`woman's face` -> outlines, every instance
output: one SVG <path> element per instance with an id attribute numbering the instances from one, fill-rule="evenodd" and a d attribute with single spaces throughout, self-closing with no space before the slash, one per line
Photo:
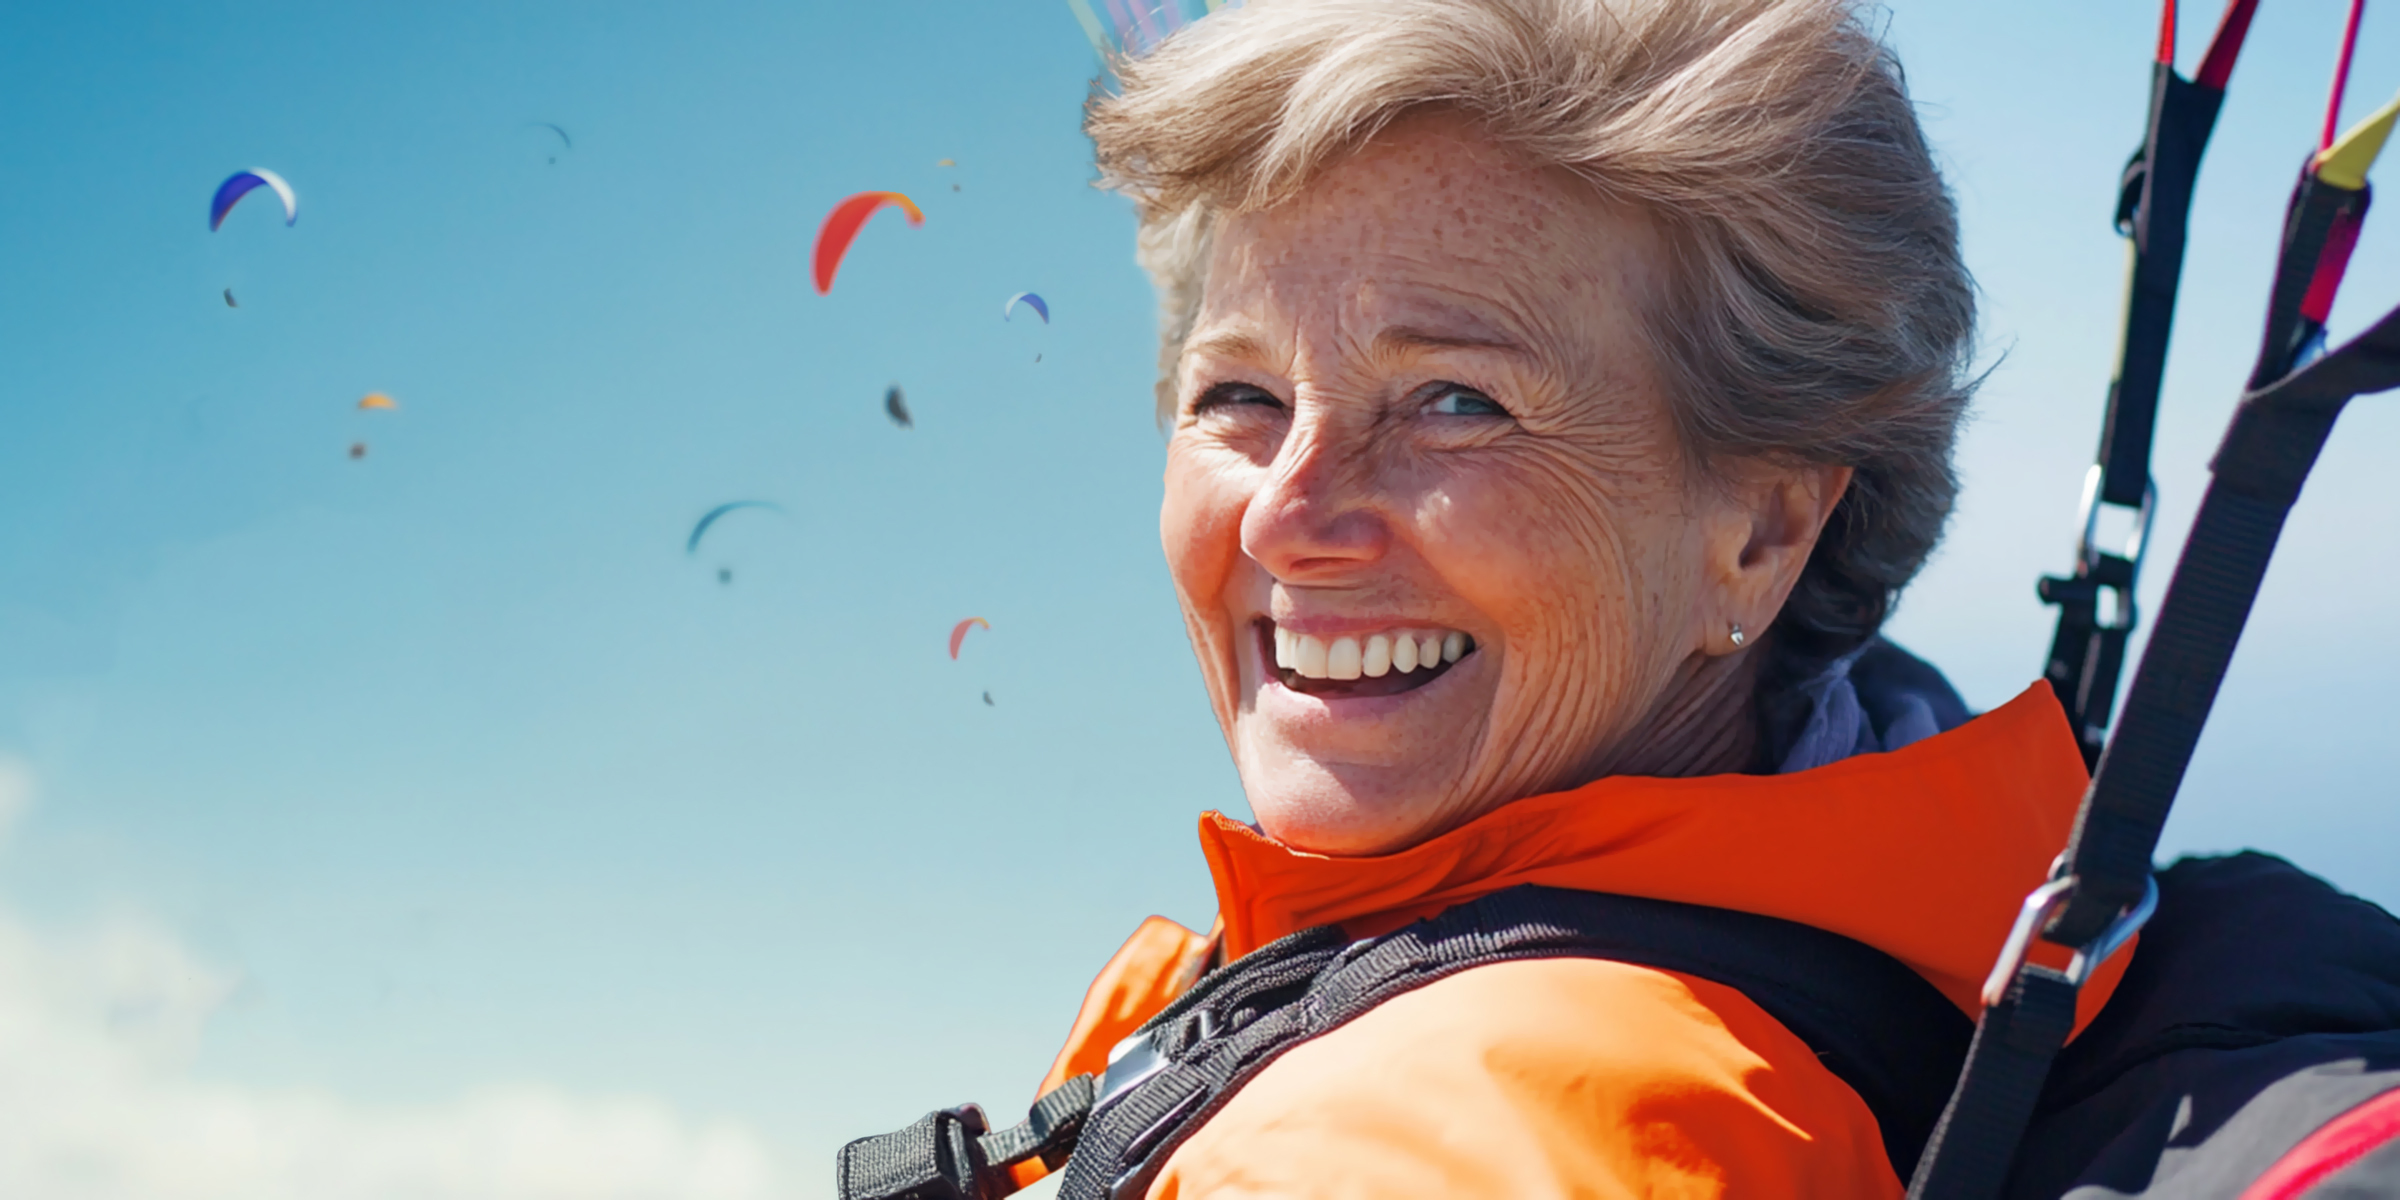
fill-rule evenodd
<path id="1" fill-rule="evenodd" d="M 1641 766 L 1649 742 L 1693 735 L 1670 710 L 1733 651 L 1731 623 L 1761 631 L 1779 606 L 1848 473 L 1757 468 L 1701 483 L 1686 465 L 1641 320 L 1668 264 L 1662 241 L 1644 217 L 1603 204 L 1574 178 L 1521 165 L 1453 119 L 1404 121 L 1286 204 L 1219 224 L 1201 312 L 1184 351 L 1161 523 L 1165 549 L 1204 676 L 1256 817 L 1275 839 L 1329 854 L 1378 854 L 1414 844 L 1510 800 Z"/>

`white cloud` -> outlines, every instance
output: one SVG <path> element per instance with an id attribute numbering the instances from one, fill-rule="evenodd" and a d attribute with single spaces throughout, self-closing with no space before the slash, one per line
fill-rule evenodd
<path id="1" fill-rule="evenodd" d="M 192 1050 L 236 980 L 157 928 L 127 920 L 75 933 L 42 930 L 0 903 L 0 1195 L 17 1200 L 723 1200 L 787 1195 L 759 1138 L 738 1124 L 695 1122 L 655 1099 L 577 1094 L 542 1085 L 493 1086 L 427 1107 L 367 1106 L 317 1091 L 257 1088 L 196 1077 L 188 1068 Z M 32 778 L 20 765 L 0 757 L 0 834 L 31 797 Z"/>

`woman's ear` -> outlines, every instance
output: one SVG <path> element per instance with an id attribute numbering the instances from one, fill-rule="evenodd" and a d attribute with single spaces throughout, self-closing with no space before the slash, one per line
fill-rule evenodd
<path id="1" fill-rule="evenodd" d="M 1698 605 L 1704 624 L 1697 637 L 1703 654 L 1729 654 L 1760 635 L 1774 620 L 1807 563 L 1824 526 L 1849 487 L 1855 471 L 1849 466 L 1754 461 L 1739 465 L 1722 486 L 1725 494 L 1706 549 L 1714 602 Z"/>

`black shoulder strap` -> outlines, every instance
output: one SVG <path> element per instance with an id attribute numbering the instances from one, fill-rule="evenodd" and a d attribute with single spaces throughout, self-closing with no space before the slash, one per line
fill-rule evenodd
<path id="1" fill-rule="evenodd" d="M 854 1142 L 842 1152 L 840 1183 L 843 1200 L 945 1200 L 1002 1195 L 999 1168 L 1039 1154 L 1054 1165 L 1069 1147 L 1061 1198 L 1140 1197 L 1178 1144 L 1280 1055 L 1355 1018 L 1390 998 L 1473 967 L 1506 961 L 1570 957 L 1603 959 L 1678 971 L 1734 987 L 1803 1040 L 1874 1113 L 1895 1172 L 1905 1175 L 1930 1132 L 1971 1036 L 1968 1018 L 1914 971 L 1869 946 L 1797 923 L 1732 911 L 1637 898 L 1527 886 L 1497 893 L 1383 937 L 1352 943 L 1334 926 L 1297 933 L 1214 972 L 1118 1048 L 1099 1082 L 1082 1076 L 1044 1097 L 1025 1126 L 986 1134 L 979 1109 L 938 1112 L 897 1133 Z"/>
<path id="2" fill-rule="evenodd" d="M 1928 1136 L 1971 1032 L 1967 1018 L 1926 981 L 1897 961 L 1863 944 L 1797 923 L 1744 913 L 1639 898 L 1527 886 L 1501 892 L 1382 937 L 1338 950 L 1292 1000 L 1269 1008 L 1237 979 L 1155 1018 L 1102 1078 L 1099 1102 L 1067 1168 L 1061 1199 L 1140 1196 L 1174 1149 L 1257 1073 L 1286 1051 L 1360 1016 L 1387 999 L 1468 969 L 1497 962 L 1568 957 L 1605 959 L 1682 972 L 1734 987 L 1808 1044 L 1875 1114 L 1896 1172 L 1905 1174 Z"/>
<path id="3" fill-rule="evenodd" d="M 2133 599 L 2155 501 L 2149 470 L 2159 398 L 2187 238 L 2187 221 L 2197 174 L 2257 0 L 2231 0 L 2200 69 L 2191 81 L 2178 74 L 2173 63 L 2175 4 L 2168 0 L 2144 139 L 2122 176 L 2114 224 L 2132 245 L 2119 358 L 2109 391 L 2099 451 L 2086 481 L 2076 560 L 2071 576 L 2044 576 L 2036 585 L 2043 602 L 2059 607 L 2058 623 L 2045 671 L 2081 744 L 2087 768 L 2096 762 L 2110 724 L 2126 644 L 2135 623 Z M 2101 548 L 2095 541 L 2100 511 L 2111 506 L 2132 513 L 2134 531 L 2122 553 Z"/>
<path id="4" fill-rule="evenodd" d="M 2071 1028 L 2081 982 L 2147 919 L 2157 895 L 2150 867 L 2163 827 L 2265 575 L 2282 527 L 2341 411 L 2355 396 L 2400 388 L 2400 309 L 2394 309 L 2349 343 L 2280 375 L 2271 375 L 2244 393 L 2210 468 L 2212 475 L 2127 698 L 2123 719 L 2101 757 L 2052 881 L 2029 895 L 1986 988 L 1977 1036 L 1940 1127 L 1910 1186 L 1910 1200 L 1987 1200 L 1997 1196 L 2053 1060 Z M 2277 279 L 2318 271 L 2324 242 L 2288 236 Z M 2064 973 L 2028 961 L 2025 951 L 2035 936 L 2078 952 Z M 2264 356 L 2280 353 L 2287 341 L 2272 324 Z M 2313 210 L 2295 205 L 2295 221 Z"/>

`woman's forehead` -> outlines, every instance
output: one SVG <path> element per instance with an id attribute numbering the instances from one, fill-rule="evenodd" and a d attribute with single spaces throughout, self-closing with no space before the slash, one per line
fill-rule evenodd
<path id="1" fill-rule="evenodd" d="M 1425 118 L 1399 125 L 1327 171 L 1288 202 L 1225 219 L 1215 234 L 1197 337 L 1213 326 L 1308 312 L 1368 316 L 1392 337 L 1521 343 L 1536 339 L 1562 315 L 1618 307 L 1644 292 L 1663 257 L 1656 231 L 1641 213 L 1604 200 L 1589 184 L 1563 171 L 1538 169 L 1478 137 L 1462 122 Z"/>

